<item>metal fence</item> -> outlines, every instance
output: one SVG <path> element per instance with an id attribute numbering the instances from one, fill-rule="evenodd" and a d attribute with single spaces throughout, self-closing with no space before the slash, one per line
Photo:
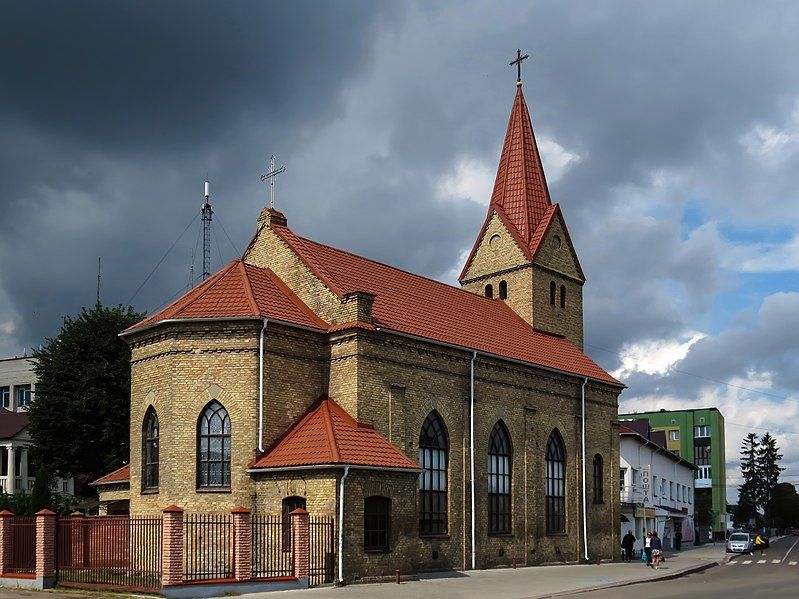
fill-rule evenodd
<path id="1" fill-rule="evenodd" d="M 335 560 L 335 539 L 334 518 L 327 516 L 310 516 L 310 537 L 309 541 L 310 557 L 310 585 L 315 586 L 326 583 L 334 582 Z"/>
<path id="2" fill-rule="evenodd" d="M 252 578 L 266 578 L 292 576 L 291 528 L 288 519 L 284 521 L 280 515 L 252 515 Z"/>
<path id="3" fill-rule="evenodd" d="M 131 590 L 151 591 L 160 589 L 161 567 L 162 520 L 158 517 L 102 516 L 98 517 L 68 517 L 59 519 L 57 527 L 56 553 L 57 583 L 66 586 L 91 587 L 95 586 Z"/>
<path id="4" fill-rule="evenodd" d="M 232 517 L 228 514 L 218 515 L 196 514 L 185 514 L 184 520 L 183 555 L 184 555 L 183 578 L 186 582 L 202 580 L 224 579 L 233 578 L 233 534 Z"/>
<path id="5" fill-rule="evenodd" d="M 11 519 L 11 555 L 9 571 L 16 574 L 35 574 L 35 556 L 36 550 L 35 546 L 36 530 L 35 519 L 32 517 L 24 517 L 16 516 Z"/>

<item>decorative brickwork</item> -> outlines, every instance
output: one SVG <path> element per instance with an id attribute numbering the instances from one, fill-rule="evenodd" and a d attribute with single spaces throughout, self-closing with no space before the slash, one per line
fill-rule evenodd
<path id="1" fill-rule="evenodd" d="M 308 578 L 310 565 L 310 528 L 309 513 L 305 510 L 300 508 L 290 512 L 291 524 L 292 552 L 292 568 L 294 575 L 299 578 Z"/>
<path id="2" fill-rule="evenodd" d="M 242 507 L 237 507 L 232 510 L 233 523 L 234 563 L 234 578 L 238 581 L 250 580 L 252 573 L 252 533 L 251 512 L 248 508 Z"/>
<path id="3" fill-rule="evenodd" d="M 55 580 L 56 556 L 56 548 L 55 544 L 56 538 L 56 513 L 45 509 L 36 513 L 36 576 L 37 580 L 41 581 L 44 588 L 49 588 L 53 585 Z"/>
<path id="4" fill-rule="evenodd" d="M 11 565 L 12 539 L 12 531 L 11 526 L 14 516 L 13 512 L 6 510 L 0 511 L 0 575 L 7 573 Z"/>
<path id="5" fill-rule="evenodd" d="M 162 583 L 164 587 L 183 584 L 183 522 L 184 510 L 172 504 L 163 510 L 162 547 Z"/>

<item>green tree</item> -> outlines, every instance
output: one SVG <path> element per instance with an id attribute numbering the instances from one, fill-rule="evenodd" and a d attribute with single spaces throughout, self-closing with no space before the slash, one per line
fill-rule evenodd
<path id="1" fill-rule="evenodd" d="M 769 526 L 773 526 L 771 515 L 771 505 L 780 474 L 784 469 L 778 465 L 783 456 L 779 452 L 779 448 L 776 443 L 776 439 L 767 433 L 761 437 L 756 457 L 756 466 L 758 474 L 760 488 L 758 494 L 760 501 L 760 506 L 763 510 L 766 522 Z"/>
<path id="2" fill-rule="evenodd" d="M 793 484 L 783 482 L 776 485 L 773 496 L 770 508 L 773 526 L 780 528 L 792 528 L 799 527 L 799 496 Z"/>
<path id="3" fill-rule="evenodd" d="M 742 441 L 740 453 L 741 473 L 743 482 L 739 487 L 739 499 L 738 504 L 742 510 L 747 510 L 751 509 L 756 512 L 761 503 L 761 499 L 760 495 L 762 487 L 758 465 L 759 442 L 756 433 L 749 433 Z"/>
<path id="4" fill-rule="evenodd" d="M 77 317 L 67 317 L 56 338 L 46 340 L 45 346 L 34 353 L 37 381 L 36 392 L 28 410 L 30 420 L 29 429 L 34 446 L 37 462 L 54 474 L 63 477 L 96 478 L 129 459 L 130 369 L 130 348 L 117 335 L 144 317 L 131 307 L 105 308 L 98 303 L 91 310 L 84 308 Z"/>

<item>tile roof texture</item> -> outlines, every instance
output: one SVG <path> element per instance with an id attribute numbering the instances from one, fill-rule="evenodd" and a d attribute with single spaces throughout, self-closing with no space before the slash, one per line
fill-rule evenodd
<path id="1" fill-rule="evenodd" d="M 355 420 L 333 400 L 323 395 L 314 404 L 265 455 L 252 464 L 253 469 L 322 465 L 346 465 L 418 470 L 418 466 L 370 426 L 360 424 Z"/>
<path id="2" fill-rule="evenodd" d="M 111 472 L 92 482 L 91 485 L 99 485 L 129 482 L 130 478 L 130 465 L 127 464 Z"/>
<path id="3" fill-rule="evenodd" d="M 27 427 L 29 420 L 27 413 L 23 412 L 13 412 L 4 408 L 0 408 L 0 439 L 11 439 Z"/>

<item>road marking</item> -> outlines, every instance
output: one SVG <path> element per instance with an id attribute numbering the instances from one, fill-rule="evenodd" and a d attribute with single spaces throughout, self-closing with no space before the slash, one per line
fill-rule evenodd
<path id="1" fill-rule="evenodd" d="M 772 564 L 777 564 L 781 563 L 781 560 L 777 559 L 770 560 Z"/>
<path id="2" fill-rule="evenodd" d="M 728 561 L 726 565 L 735 565 L 739 562 L 735 561 Z"/>
<path id="3" fill-rule="evenodd" d="M 767 560 L 759 560 L 758 559 L 757 564 L 763 564 L 767 563 Z"/>
<path id="4" fill-rule="evenodd" d="M 799 540 L 798 540 L 793 543 L 793 544 L 788 550 L 785 555 L 782 559 L 783 563 L 786 560 L 788 556 L 797 544 L 799 544 Z"/>
<path id="5" fill-rule="evenodd" d="M 747 564 L 751 564 L 752 562 L 752 560 L 746 560 L 742 562 L 742 563 L 746 565 Z"/>
<path id="6" fill-rule="evenodd" d="M 791 566 L 797 565 L 797 561 L 790 561 L 787 563 Z"/>

